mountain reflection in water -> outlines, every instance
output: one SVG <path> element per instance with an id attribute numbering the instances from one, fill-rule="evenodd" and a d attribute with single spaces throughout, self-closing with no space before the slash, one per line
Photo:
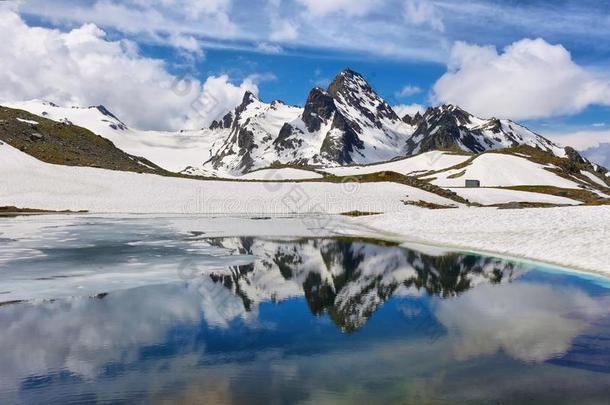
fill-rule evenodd
<path id="1" fill-rule="evenodd" d="M 213 261 L 204 254 L 177 254 L 181 248 L 172 245 L 171 257 L 175 257 L 176 280 L 112 291 L 94 298 L 78 297 L 0 305 L 0 388 L 0 403 L 74 402 L 175 401 L 202 403 L 386 403 L 578 401 L 602 402 L 610 393 L 610 321 L 607 288 L 579 278 L 497 258 L 446 251 L 436 248 L 407 248 L 379 241 L 342 238 L 304 239 L 212 238 L 193 233 L 187 239 L 213 256 Z M 121 257 L 108 258 L 118 270 L 126 266 Z M 52 248 L 45 253 L 52 260 Z"/>
<path id="2" fill-rule="evenodd" d="M 229 249 L 243 255 L 252 255 L 257 259 L 249 265 L 232 266 L 218 271 L 208 272 L 211 280 L 224 286 L 242 300 L 242 314 L 253 310 L 254 306 L 264 301 L 280 301 L 293 297 L 304 296 L 312 313 L 317 316 L 327 313 L 342 331 L 353 331 L 363 326 L 376 309 L 395 294 L 400 296 L 426 294 L 447 298 L 458 295 L 481 283 L 495 284 L 510 281 L 516 272 L 514 263 L 499 259 L 466 254 L 437 252 L 428 254 L 380 241 L 340 239 L 310 239 L 277 241 L 251 238 L 222 238 L 207 240 L 214 246 Z M 217 308 L 222 308 L 226 303 L 221 301 L 211 303 Z M 217 324 L 226 324 L 225 320 L 218 320 Z M 204 281 L 202 289 L 210 285 Z M 188 263 L 192 267 L 197 263 Z"/>

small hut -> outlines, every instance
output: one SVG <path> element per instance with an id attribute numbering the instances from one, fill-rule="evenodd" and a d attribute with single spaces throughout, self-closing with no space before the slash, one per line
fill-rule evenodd
<path id="1" fill-rule="evenodd" d="M 465 187 L 468 188 L 479 188 L 480 186 L 480 182 L 479 180 L 475 180 L 471 179 L 469 180 L 465 180 Z"/>

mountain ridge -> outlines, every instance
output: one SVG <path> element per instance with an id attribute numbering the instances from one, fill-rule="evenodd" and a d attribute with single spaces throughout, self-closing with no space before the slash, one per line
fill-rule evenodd
<path id="1" fill-rule="evenodd" d="M 169 171 L 198 176 L 236 177 L 265 168 L 289 166 L 309 168 L 374 165 L 437 150 L 451 150 L 476 155 L 484 152 L 528 146 L 575 164 L 589 163 L 594 172 L 607 178 L 607 171 L 598 165 L 593 165 L 572 148 L 568 151 L 542 136 L 510 120 L 493 118 L 481 119 L 454 105 L 430 106 L 425 112 L 399 117 L 394 110 L 373 88 L 361 74 L 346 68 L 325 89 L 318 87 L 311 89 L 303 107 L 289 105 L 279 100 L 266 104 L 251 92 L 245 91 L 241 103 L 205 129 L 174 132 L 140 131 L 128 127 L 105 106 L 63 108 L 49 102 L 38 101 L 14 103 L 13 106 L 61 122 L 80 125 L 110 140 L 119 148 L 131 154 L 144 157 Z"/>
<path id="2" fill-rule="evenodd" d="M 566 157 L 564 149 L 546 138 L 510 120 L 490 119 L 481 119 L 454 105 L 431 106 L 422 114 L 399 117 L 390 105 L 380 97 L 362 75 L 350 69 L 345 69 L 336 76 L 326 90 L 316 86 L 310 91 L 304 107 L 295 113 L 292 120 L 274 124 L 281 129 L 275 132 L 266 132 L 259 130 L 266 125 L 259 123 L 268 119 L 264 111 L 279 106 L 264 103 L 250 93 L 245 94 L 242 103 L 219 120 L 210 124 L 210 130 L 229 130 L 223 150 L 204 162 L 203 166 L 238 174 L 274 165 L 293 165 L 302 166 L 368 164 L 391 160 L 437 149 L 455 149 L 474 154 L 492 150 L 527 145 L 538 148 L 560 157 Z M 240 119 L 245 111 L 249 111 L 248 119 Z"/>

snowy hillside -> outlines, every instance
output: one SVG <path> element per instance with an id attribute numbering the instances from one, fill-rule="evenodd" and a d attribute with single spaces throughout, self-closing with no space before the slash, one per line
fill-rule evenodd
<path id="1" fill-rule="evenodd" d="M 73 167 L 44 163 L 4 143 L 0 143 L 0 205 L 52 210 L 86 210 L 93 212 L 232 214 L 248 215 L 261 214 L 279 215 L 297 213 L 307 214 L 328 213 L 340 213 L 354 211 L 377 212 L 393 212 L 408 209 L 403 201 L 424 202 L 448 206 L 460 206 L 456 202 L 433 193 L 403 184 L 384 182 L 357 184 L 347 188 L 345 184 L 327 182 L 281 183 L 185 179 L 148 174 L 115 171 L 84 167 Z"/>
<path id="2" fill-rule="evenodd" d="M 513 150 L 509 154 L 505 151 L 483 153 L 475 155 L 455 166 L 428 172 L 411 173 L 421 179 L 454 192 L 471 202 L 483 204 L 500 204 L 508 201 L 513 202 L 525 201 L 555 204 L 575 204 L 574 199 L 582 202 L 597 203 L 607 203 L 610 199 L 610 182 L 605 171 L 585 160 L 568 147 L 565 151 L 570 157 L 560 158 L 547 154 L 535 148 L 521 147 L 518 152 Z M 533 191 L 549 194 L 546 199 L 527 194 L 515 195 L 517 188 L 523 192 Z M 467 180 L 477 180 L 482 188 L 463 189 Z M 487 187 L 509 187 L 515 190 L 492 190 Z"/>
<path id="3" fill-rule="evenodd" d="M 158 131 L 142 131 L 130 128 L 103 106 L 82 107 L 62 107 L 43 100 L 32 100 L 23 102 L 2 103 L 6 106 L 27 111 L 40 116 L 60 122 L 69 123 L 88 129 L 97 134 L 112 141 L 118 148 L 133 155 L 143 157 L 169 171 L 180 172 L 189 167 L 201 167 L 202 163 L 211 156 L 213 150 L 218 148 L 225 135 L 222 131 L 199 130 L 193 131 L 168 132 Z"/>
<path id="4" fill-rule="evenodd" d="M 447 169 L 460 164 L 470 159 L 469 155 L 444 152 L 440 151 L 429 151 L 415 156 L 383 163 L 360 166 L 356 165 L 326 168 L 322 169 L 328 173 L 338 176 L 353 176 L 373 173 L 385 171 L 391 171 L 406 175 L 419 175 L 427 172 Z"/>
<path id="5" fill-rule="evenodd" d="M 563 178 L 549 171 L 542 165 L 532 162 L 524 157 L 495 153 L 486 153 L 477 157 L 468 165 L 464 168 L 450 169 L 434 175 L 435 179 L 431 183 L 441 186 L 447 187 L 464 186 L 464 179 L 478 179 L 483 187 L 527 185 L 546 185 L 564 188 L 578 188 L 579 184 L 574 181 Z"/>

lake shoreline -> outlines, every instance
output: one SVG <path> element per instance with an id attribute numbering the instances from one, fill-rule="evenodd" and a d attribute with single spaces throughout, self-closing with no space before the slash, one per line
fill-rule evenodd
<path id="1" fill-rule="evenodd" d="M 490 255 L 530 261 L 549 265 L 571 271 L 595 274 L 610 277 L 610 244 L 600 242 L 608 239 L 610 235 L 610 207 L 564 207 L 557 208 L 511 210 L 473 209 L 425 211 L 421 210 L 408 213 L 387 213 L 375 216 L 354 218 L 348 221 L 358 226 L 362 226 L 405 242 L 421 243 L 434 246 L 440 246 Z"/>

